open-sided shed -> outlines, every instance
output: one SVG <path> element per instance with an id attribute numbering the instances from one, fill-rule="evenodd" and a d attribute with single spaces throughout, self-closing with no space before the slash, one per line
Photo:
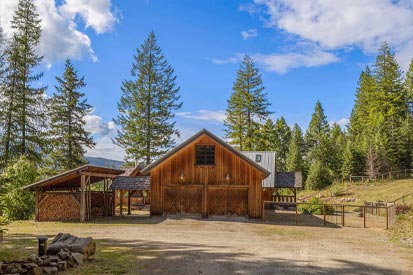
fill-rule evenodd
<path id="1" fill-rule="evenodd" d="M 265 169 L 237 150 L 207 130 L 203 129 L 150 165 L 144 168 L 141 173 L 145 175 L 150 173 L 151 185 L 151 215 L 161 215 L 170 213 L 187 214 L 185 213 L 199 214 L 205 217 L 212 215 L 232 215 L 245 216 L 253 218 L 260 218 L 262 213 L 262 180 L 269 176 L 270 172 Z"/>
<path id="2" fill-rule="evenodd" d="M 142 206 L 146 206 L 144 205 L 149 202 L 144 198 L 144 192 L 149 193 L 150 189 L 150 176 L 117 176 L 112 182 L 110 188 L 113 192 L 114 197 L 113 210 L 114 215 L 116 212 L 116 207 L 119 206 L 120 215 L 123 215 L 123 203 L 124 193 L 127 192 L 127 214 L 131 216 L 131 202 L 134 195 L 139 195 L 142 199 Z"/>
<path id="3" fill-rule="evenodd" d="M 35 192 L 35 200 L 36 204 L 35 217 L 37 221 L 53 221 L 76 220 L 85 221 L 96 216 L 108 216 L 112 215 L 112 192 L 108 190 L 109 185 L 112 179 L 125 172 L 124 170 L 94 166 L 90 165 L 86 165 L 37 182 L 24 187 L 23 190 L 31 191 Z M 91 191 L 91 185 L 100 181 L 103 186 L 103 190 L 99 191 Z"/>

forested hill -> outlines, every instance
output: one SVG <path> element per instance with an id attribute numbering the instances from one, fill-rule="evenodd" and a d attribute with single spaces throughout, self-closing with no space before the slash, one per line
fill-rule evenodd
<path id="1" fill-rule="evenodd" d="M 122 166 L 123 166 L 124 162 L 122 161 L 115 160 L 98 157 L 95 157 L 85 156 L 86 160 L 92 165 L 104 167 L 118 168 Z"/>

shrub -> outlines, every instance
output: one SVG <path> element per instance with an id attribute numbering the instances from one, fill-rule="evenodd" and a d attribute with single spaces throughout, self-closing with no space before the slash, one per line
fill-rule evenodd
<path id="1" fill-rule="evenodd" d="M 396 205 L 396 215 L 400 215 L 408 213 L 413 211 L 413 207 L 406 204 L 402 204 L 400 205 Z"/>
<path id="2" fill-rule="evenodd" d="M 327 167 L 323 165 L 320 161 L 317 161 L 312 164 L 311 164 L 308 176 L 306 182 L 306 189 L 314 190 L 318 190 L 323 188 L 329 185 L 331 185 L 332 181 L 332 171 Z"/>
<path id="3" fill-rule="evenodd" d="M 327 214 L 334 214 L 334 208 L 323 201 L 317 198 L 311 198 L 308 203 L 304 204 L 299 204 L 298 209 L 297 209 L 299 213 L 310 214 L 314 214 L 319 215 L 323 214 L 323 205 L 325 205 L 326 213 Z"/>
<path id="4" fill-rule="evenodd" d="M 0 208 L 2 209 L 4 218 L 10 220 L 29 219 L 33 217 L 34 211 L 34 194 L 31 192 L 23 191 L 21 188 L 35 181 L 38 175 L 36 166 L 25 157 L 21 157 L 17 162 L 12 165 L 8 166 L 0 176 L 0 181 L 3 183 L 2 188 L 2 192 L 0 195 Z"/>

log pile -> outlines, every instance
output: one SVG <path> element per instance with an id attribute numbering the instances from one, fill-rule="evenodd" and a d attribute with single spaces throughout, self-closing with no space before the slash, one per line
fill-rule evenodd
<path id="1" fill-rule="evenodd" d="M 80 209 L 79 205 L 75 201 L 77 194 L 47 194 L 47 196 L 43 199 L 39 205 L 39 221 L 78 221 L 80 218 Z"/>
<path id="2" fill-rule="evenodd" d="M 26 258 L 10 262 L 0 262 L 0 274 L 14 274 L 37 275 L 42 275 L 57 274 L 61 271 L 65 271 L 66 269 L 75 267 L 83 264 L 83 262 L 95 253 L 96 245 L 92 238 L 79 238 L 70 234 L 59 233 L 51 243 L 47 250 L 47 254 L 40 257 L 38 257 L 34 254 Z"/>
<path id="3" fill-rule="evenodd" d="M 92 192 L 91 196 L 92 212 L 92 214 L 91 212 L 92 217 L 102 217 L 104 213 L 104 193 L 102 192 Z"/>

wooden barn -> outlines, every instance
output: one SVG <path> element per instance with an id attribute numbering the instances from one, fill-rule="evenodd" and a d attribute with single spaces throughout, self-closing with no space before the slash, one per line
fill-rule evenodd
<path id="1" fill-rule="evenodd" d="M 252 218 L 260 218 L 262 214 L 262 181 L 269 176 L 270 172 L 205 129 L 199 132 L 142 170 L 143 175 L 150 175 L 151 215 L 176 214 L 198 214 L 204 217 L 219 215 L 234 215 Z"/>

